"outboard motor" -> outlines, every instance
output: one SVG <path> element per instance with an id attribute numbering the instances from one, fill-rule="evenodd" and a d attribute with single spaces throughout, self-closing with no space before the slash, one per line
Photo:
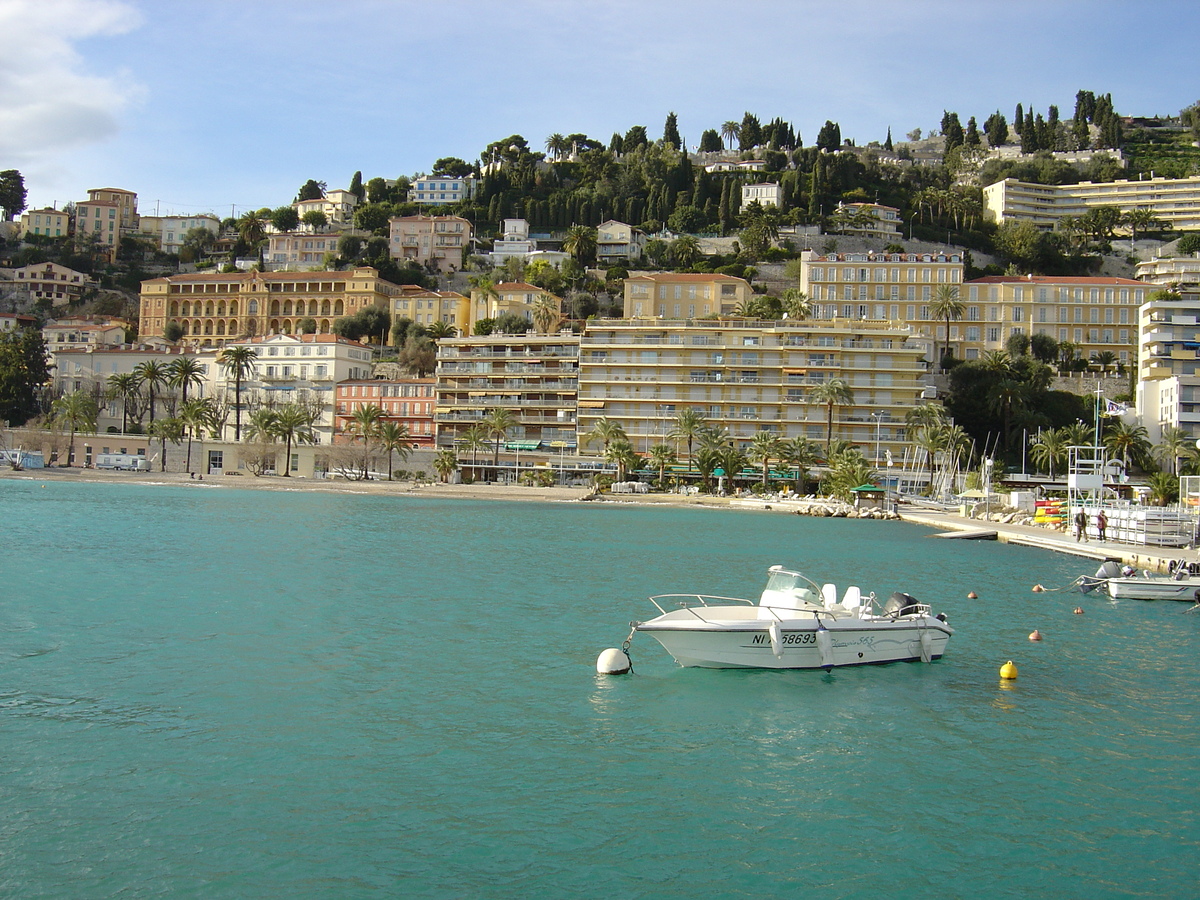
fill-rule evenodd
<path id="1" fill-rule="evenodd" d="M 883 609 L 885 615 L 901 616 L 919 613 L 918 601 L 906 593 L 896 592 L 890 596 Z"/>
<path id="2" fill-rule="evenodd" d="M 1088 593 L 1103 585 L 1108 579 L 1118 577 L 1122 574 L 1119 562 L 1114 560 L 1106 560 L 1092 577 L 1084 576 L 1080 578 L 1080 589 L 1082 593 Z"/>

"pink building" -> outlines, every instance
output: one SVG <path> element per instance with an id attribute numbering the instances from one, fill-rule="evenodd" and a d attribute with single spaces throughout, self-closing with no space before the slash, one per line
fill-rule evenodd
<path id="1" fill-rule="evenodd" d="M 344 381 L 335 386 L 335 443 L 347 443 L 350 439 L 347 434 L 355 410 L 362 406 L 375 405 L 383 409 L 385 422 L 392 422 L 406 426 L 412 443 L 418 448 L 431 448 L 435 446 L 434 416 L 436 378 L 413 378 L 393 380 Z"/>

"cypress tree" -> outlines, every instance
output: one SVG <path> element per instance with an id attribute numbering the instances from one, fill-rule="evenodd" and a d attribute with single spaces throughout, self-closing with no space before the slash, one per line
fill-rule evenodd
<path id="1" fill-rule="evenodd" d="M 887 132 L 887 135 L 883 147 L 890 152 L 894 150 L 891 130 L 889 125 Z M 971 120 L 973 123 L 974 119 Z"/>
<path id="2" fill-rule="evenodd" d="M 1016 106 L 1012 127 L 1017 134 L 1020 136 L 1024 128 L 1025 121 L 1022 104 L 1018 103 Z"/>

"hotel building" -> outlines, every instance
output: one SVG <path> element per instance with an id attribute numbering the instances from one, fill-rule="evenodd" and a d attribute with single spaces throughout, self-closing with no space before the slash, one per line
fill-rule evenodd
<path id="1" fill-rule="evenodd" d="M 194 346 L 219 346 L 247 336 L 294 333 L 304 318 L 315 319 L 319 335 L 329 334 L 335 321 L 372 305 L 387 309 L 402 288 L 380 278 L 377 270 L 369 266 L 346 271 L 213 273 L 194 273 L 152 279 L 141 283 L 140 332 L 143 337 L 162 336 L 167 322 L 176 321 L 183 327 L 185 339 Z"/>
<path id="2" fill-rule="evenodd" d="M 1160 440 L 1164 429 L 1174 427 L 1184 428 L 1193 440 L 1200 438 L 1200 295 L 1190 293 L 1177 300 L 1158 298 L 1145 302 L 1139 310 L 1138 331 L 1139 355 L 1136 403 L 1140 419 L 1152 443 Z"/>
<path id="3" fill-rule="evenodd" d="M 410 443 L 419 449 L 432 448 L 435 443 L 434 409 L 436 402 L 435 392 L 436 378 L 414 378 L 392 380 L 357 380 L 338 383 L 335 388 L 335 443 L 348 443 L 351 438 L 353 415 L 358 408 L 373 405 L 384 411 L 382 421 L 403 425 L 408 431 Z"/>
<path id="4" fill-rule="evenodd" d="M 1200 230 L 1200 175 L 1177 179 L 1155 178 L 1134 181 L 1122 180 L 1111 182 L 1084 182 L 1072 185 L 1045 185 L 1009 179 L 986 186 L 983 190 L 985 213 L 998 223 L 1011 220 L 1032 222 L 1041 229 L 1052 230 L 1062 216 L 1080 216 L 1097 207 L 1114 206 L 1126 213 L 1134 209 L 1146 209 L 1177 231 Z"/>

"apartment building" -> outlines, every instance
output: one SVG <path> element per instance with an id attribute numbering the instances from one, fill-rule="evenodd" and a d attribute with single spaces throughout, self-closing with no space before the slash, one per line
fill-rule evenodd
<path id="1" fill-rule="evenodd" d="M 353 220 L 353 214 L 358 202 L 358 196 L 347 190 L 336 189 L 326 191 L 323 197 L 293 202 L 293 205 L 301 219 L 309 212 L 319 212 L 325 215 L 329 227 L 349 226 Z"/>
<path id="2" fill-rule="evenodd" d="M 337 253 L 337 245 L 343 233 L 337 231 L 317 233 L 310 230 L 299 230 L 291 232 L 276 232 L 268 235 L 268 245 L 265 257 L 269 268 L 273 271 L 299 271 L 323 268 L 328 257 Z"/>
<path id="3" fill-rule="evenodd" d="M 440 340 L 437 367 L 437 446 L 452 448 L 467 429 L 482 422 L 490 409 L 507 408 L 518 421 L 507 437 L 507 450 L 564 452 L 576 448 L 576 403 L 578 388 L 580 340 L 575 334 L 549 335 L 526 334 L 522 335 L 494 335 Z"/>
<path id="4" fill-rule="evenodd" d="M 50 354 L 53 390 L 59 395 L 79 391 L 92 394 L 98 401 L 97 434 L 103 433 L 111 429 L 119 431 L 123 424 L 123 401 L 111 395 L 109 379 L 113 376 L 131 374 L 141 364 L 153 362 L 165 367 L 183 354 L 179 348 L 163 348 L 146 345 L 121 345 L 61 346 L 54 342 L 47 347 Z M 143 398 L 127 410 L 131 421 L 148 422 L 147 401 Z M 204 388 L 198 387 L 189 392 L 189 396 L 206 396 Z M 160 400 L 156 405 L 156 417 L 165 412 Z M 211 359 L 205 363 L 211 369 Z"/>
<path id="5" fill-rule="evenodd" d="M 509 313 L 517 315 L 532 323 L 534 308 L 541 298 L 548 298 L 562 313 L 562 299 L 534 285 L 522 282 L 502 282 L 494 285 L 494 294 L 488 294 L 478 289 L 472 289 L 470 300 L 470 326 L 469 330 L 473 331 L 475 323 L 482 319 L 494 319 Z"/>
<path id="6" fill-rule="evenodd" d="M 446 275 L 461 268 L 465 253 L 470 249 L 472 238 L 472 225 L 467 219 L 456 216 L 417 216 L 394 217 L 390 220 L 389 239 L 390 254 L 392 258 L 408 260 Z"/>
<path id="7" fill-rule="evenodd" d="M 1139 308 L 1138 327 L 1138 379 L 1136 395 L 1137 410 L 1151 442 L 1159 441 L 1165 429 L 1175 427 L 1186 429 L 1192 439 L 1200 439 L 1200 294 L 1189 293 L 1178 299 L 1157 298 L 1146 302 Z"/>
<path id="8" fill-rule="evenodd" d="M 365 381 L 371 377 L 372 352 L 369 346 L 331 334 L 273 334 L 232 340 L 226 346 L 249 348 L 255 355 L 251 370 L 243 379 L 241 396 L 243 432 L 251 412 L 259 408 L 273 408 L 292 402 L 302 403 L 313 415 L 313 432 L 320 444 L 330 444 L 336 432 L 335 386 L 342 382 Z M 235 433 L 236 380 L 229 368 L 219 362 L 221 350 L 212 348 L 195 354 L 206 370 L 205 396 L 213 397 L 228 414 L 224 419 L 224 437 L 231 440 Z"/>
<path id="9" fill-rule="evenodd" d="M 76 203 L 74 229 L 78 235 L 94 235 L 96 240 L 108 249 L 110 259 L 114 259 L 122 237 L 137 231 L 139 224 L 137 209 L 137 193 L 122 189 L 105 188 L 89 190 L 89 200 Z"/>
<path id="10" fill-rule="evenodd" d="M 459 177 L 434 176 L 415 179 L 411 184 L 408 196 L 408 202 L 426 205 L 443 205 L 454 204 L 473 198 L 477 187 L 477 180 L 472 176 Z"/>
<path id="11" fill-rule="evenodd" d="M 647 238 L 644 232 L 633 226 L 614 220 L 608 220 L 599 225 L 597 231 L 597 246 L 596 255 L 598 266 L 611 265 L 639 260 L 643 254 Z"/>
<path id="12" fill-rule="evenodd" d="M 176 321 L 182 326 L 186 342 L 194 346 L 219 346 L 245 336 L 296 333 L 303 319 L 314 318 L 319 334 L 328 335 L 336 319 L 354 314 L 370 305 L 390 309 L 391 299 L 399 294 L 402 288 L 380 278 L 376 269 L 365 266 L 346 271 L 195 273 L 157 278 L 142 282 L 140 312 L 140 334 L 144 337 L 162 336 L 167 322 Z"/>
<path id="13" fill-rule="evenodd" d="M 998 223 L 1011 220 L 1032 222 L 1041 229 L 1052 230 L 1062 216 L 1080 216 L 1097 207 L 1116 206 L 1123 212 L 1146 208 L 1176 231 L 1200 230 L 1200 175 L 1177 179 L 1161 178 L 1107 182 L 1084 182 L 1072 185 L 1044 185 L 1024 182 L 1010 178 L 983 188 L 985 213 Z"/>
<path id="14" fill-rule="evenodd" d="M 413 378 L 393 380 L 357 380 L 338 383 L 335 388 L 335 443 L 349 443 L 352 437 L 353 414 L 361 407 L 375 405 L 383 411 L 382 421 L 404 426 L 407 430 L 410 443 L 418 449 L 432 448 L 435 444 L 435 431 L 434 416 L 436 400 L 436 378 Z"/>
<path id="15" fill-rule="evenodd" d="M 184 238 L 190 230 L 202 228 L 208 231 L 215 237 L 219 235 L 221 230 L 220 218 L 211 214 L 199 214 L 191 216 L 151 216 L 145 215 L 139 217 L 139 232 L 156 240 L 161 250 L 166 253 L 178 253 L 182 247 Z"/>
<path id="16" fill-rule="evenodd" d="M 45 300 L 54 305 L 66 305 L 81 298 L 97 284 L 92 277 L 57 263 L 44 262 L 4 271 L 0 276 L 19 292 L 25 294 L 29 301 Z"/>
<path id="17" fill-rule="evenodd" d="M 646 453 L 653 444 L 668 443 L 676 414 L 687 407 L 697 410 L 711 425 L 725 428 L 742 448 L 762 429 L 786 439 L 803 438 L 825 443 L 829 409 L 812 398 L 812 389 L 834 378 L 844 379 L 854 392 L 853 404 L 834 408 L 832 438 L 855 442 L 871 461 L 890 450 L 900 460 L 905 444 L 905 414 L 922 401 L 925 350 L 905 329 L 849 320 L 764 324 L 733 321 L 644 319 L 638 320 L 605 320 L 591 324 L 581 338 L 578 406 L 580 435 L 590 432 L 602 417 L 621 423 L 637 452 Z"/>
<path id="18" fill-rule="evenodd" d="M 1164 288 L 1193 292 L 1200 291 L 1200 252 L 1189 256 L 1175 257 L 1157 257 L 1137 263 L 1135 277 L 1138 281 Z"/>
<path id="19" fill-rule="evenodd" d="M 750 284 L 744 279 L 726 275 L 695 273 L 686 274 L 663 272 L 630 275 L 624 282 L 624 314 L 626 318 L 660 317 L 674 319 L 692 318 L 731 313 L 753 296 Z"/>
<path id="20" fill-rule="evenodd" d="M 470 315 L 471 301 L 464 295 L 451 291 L 432 291 L 414 286 L 403 286 L 402 292 L 393 299 L 391 308 L 393 323 L 402 317 L 426 327 L 436 322 L 443 322 L 454 327 L 460 335 L 469 334 L 471 328 Z"/>
<path id="21" fill-rule="evenodd" d="M 69 234 L 71 221 L 70 216 L 67 212 L 51 208 L 43 208 L 35 210 L 28 210 L 21 215 L 19 222 L 19 232 L 22 238 L 32 234 L 53 237 L 64 237 Z"/>
<path id="22" fill-rule="evenodd" d="M 992 276 L 968 281 L 959 295 L 966 307 L 964 317 L 951 325 L 950 344 L 957 359 L 974 359 L 988 351 L 1004 349 L 1006 339 L 1014 333 L 1045 334 L 1075 346 L 1077 358 L 1089 359 L 1102 352 L 1111 352 L 1123 364 L 1132 363 L 1135 351 L 1135 334 L 1139 308 L 1153 289 L 1136 280 L 1110 277 Z M 945 338 L 945 326 L 924 318 L 910 322 L 925 334 L 935 337 L 940 347 Z M 917 314 L 927 318 L 929 311 L 920 307 Z"/>
<path id="23" fill-rule="evenodd" d="M 758 183 L 741 186 L 741 200 L 739 208 L 743 210 L 752 203 L 756 202 L 763 206 L 782 207 L 782 196 L 780 184 L 771 183 Z"/>
<path id="24" fill-rule="evenodd" d="M 100 320 L 87 317 L 64 317 L 47 323 L 42 329 L 43 339 L 49 352 L 66 349 L 86 349 L 119 346 L 125 343 L 126 329 L 130 326 L 124 321 Z"/>
<path id="25" fill-rule="evenodd" d="M 901 220 L 899 209 L 876 203 L 854 202 L 852 203 L 839 203 L 833 217 L 839 233 L 890 240 L 899 240 L 901 236 L 900 226 Z"/>

